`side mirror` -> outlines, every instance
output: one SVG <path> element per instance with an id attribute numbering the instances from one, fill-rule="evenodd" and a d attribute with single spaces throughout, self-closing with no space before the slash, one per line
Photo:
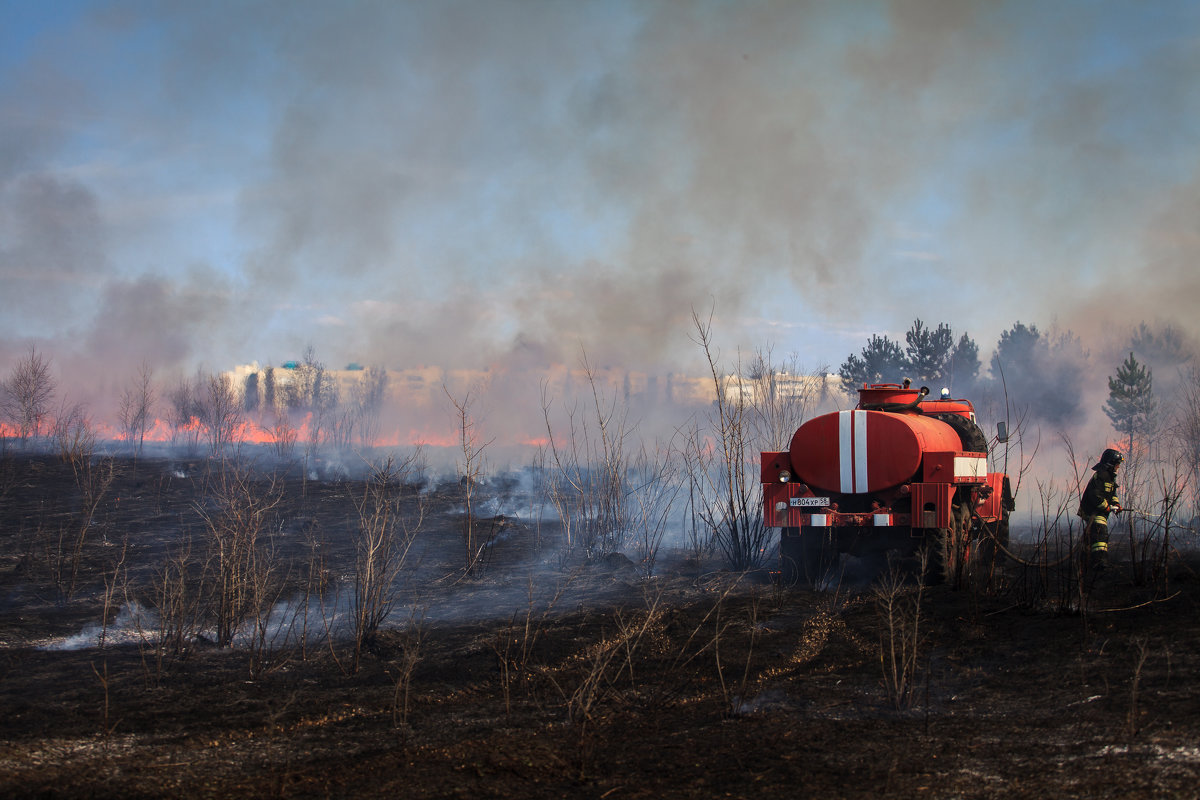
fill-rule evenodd
<path id="1" fill-rule="evenodd" d="M 1006 422 L 1001 421 L 997 423 L 997 437 L 999 443 L 1007 443 L 1009 440 L 1009 436 Z"/>

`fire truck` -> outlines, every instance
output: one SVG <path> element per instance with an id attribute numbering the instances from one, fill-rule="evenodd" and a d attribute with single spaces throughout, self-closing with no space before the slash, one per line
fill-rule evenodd
<path id="1" fill-rule="evenodd" d="M 869 384 L 859 389 L 859 403 L 854 409 L 829 413 L 807 421 L 795 431 L 787 451 L 761 453 L 764 525 L 780 528 L 780 579 L 788 584 L 826 581 L 844 553 L 868 561 L 877 570 L 896 558 L 911 568 L 922 562 L 928 583 L 960 582 L 966 574 L 990 573 L 999 546 L 1007 548 L 1009 515 L 1015 505 L 1008 476 L 988 469 L 988 440 L 978 425 L 971 401 L 951 398 L 945 389 L 939 399 L 930 399 L 928 387 L 914 388 L 906 381 L 902 384 Z M 1007 441 L 1003 422 L 998 428 L 998 441 Z"/>

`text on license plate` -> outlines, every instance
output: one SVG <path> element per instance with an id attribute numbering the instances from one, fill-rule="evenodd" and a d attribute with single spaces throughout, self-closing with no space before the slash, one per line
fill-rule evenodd
<path id="1" fill-rule="evenodd" d="M 799 507 L 824 507 L 830 504 L 830 497 L 793 497 L 789 499 L 789 505 L 794 508 Z"/>

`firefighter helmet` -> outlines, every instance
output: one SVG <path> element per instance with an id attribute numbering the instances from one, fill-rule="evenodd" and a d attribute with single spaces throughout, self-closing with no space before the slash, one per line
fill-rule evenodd
<path id="1" fill-rule="evenodd" d="M 1097 470 L 1104 468 L 1116 469 L 1123 461 L 1123 457 L 1119 451 L 1109 448 L 1103 452 L 1098 463 L 1092 469 Z"/>

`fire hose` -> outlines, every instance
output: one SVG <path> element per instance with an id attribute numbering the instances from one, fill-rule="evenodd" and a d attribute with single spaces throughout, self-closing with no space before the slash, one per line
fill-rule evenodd
<path id="1" fill-rule="evenodd" d="M 1004 544 L 999 541 L 992 530 L 984 524 L 983 530 L 997 548 L 1010 558 L 1022 566 L 1051 568 L 1060 566 L 1068 561 L 1075 555 L 1075 551 L 1082 546 L 1083 540 L 1081 535 L 1079 542 L 1072 547 L 1072 552 L 1055 562 L 1036 562 L 1025 559 L 1017 555 Z M 1159 519 L 1166 513 L 1152 514 L 1136 509 L 1121 508 L 1117 513 L 1124 512 L 1138 515 L 1148 519 Z M 1178 526 L 1184 530 L 1193 530 L 1185 526 Z"/>
<path id="2" fill-rule="evenodd" d="M 987 535 L 993 542 L 995 546 L 1007 556 L 1022 566 L 1051 568 L 1060 566 L 1070 560 L 1074 555 L 1074 548 L 1072 548 L 1072 552 L 1055 562 L 1051 563 L 1035 562 L 1027 560 L 1017 555 L 1004 544 L 1000 542 L 992 531 L 985 526 L 984 530 Z"/>

